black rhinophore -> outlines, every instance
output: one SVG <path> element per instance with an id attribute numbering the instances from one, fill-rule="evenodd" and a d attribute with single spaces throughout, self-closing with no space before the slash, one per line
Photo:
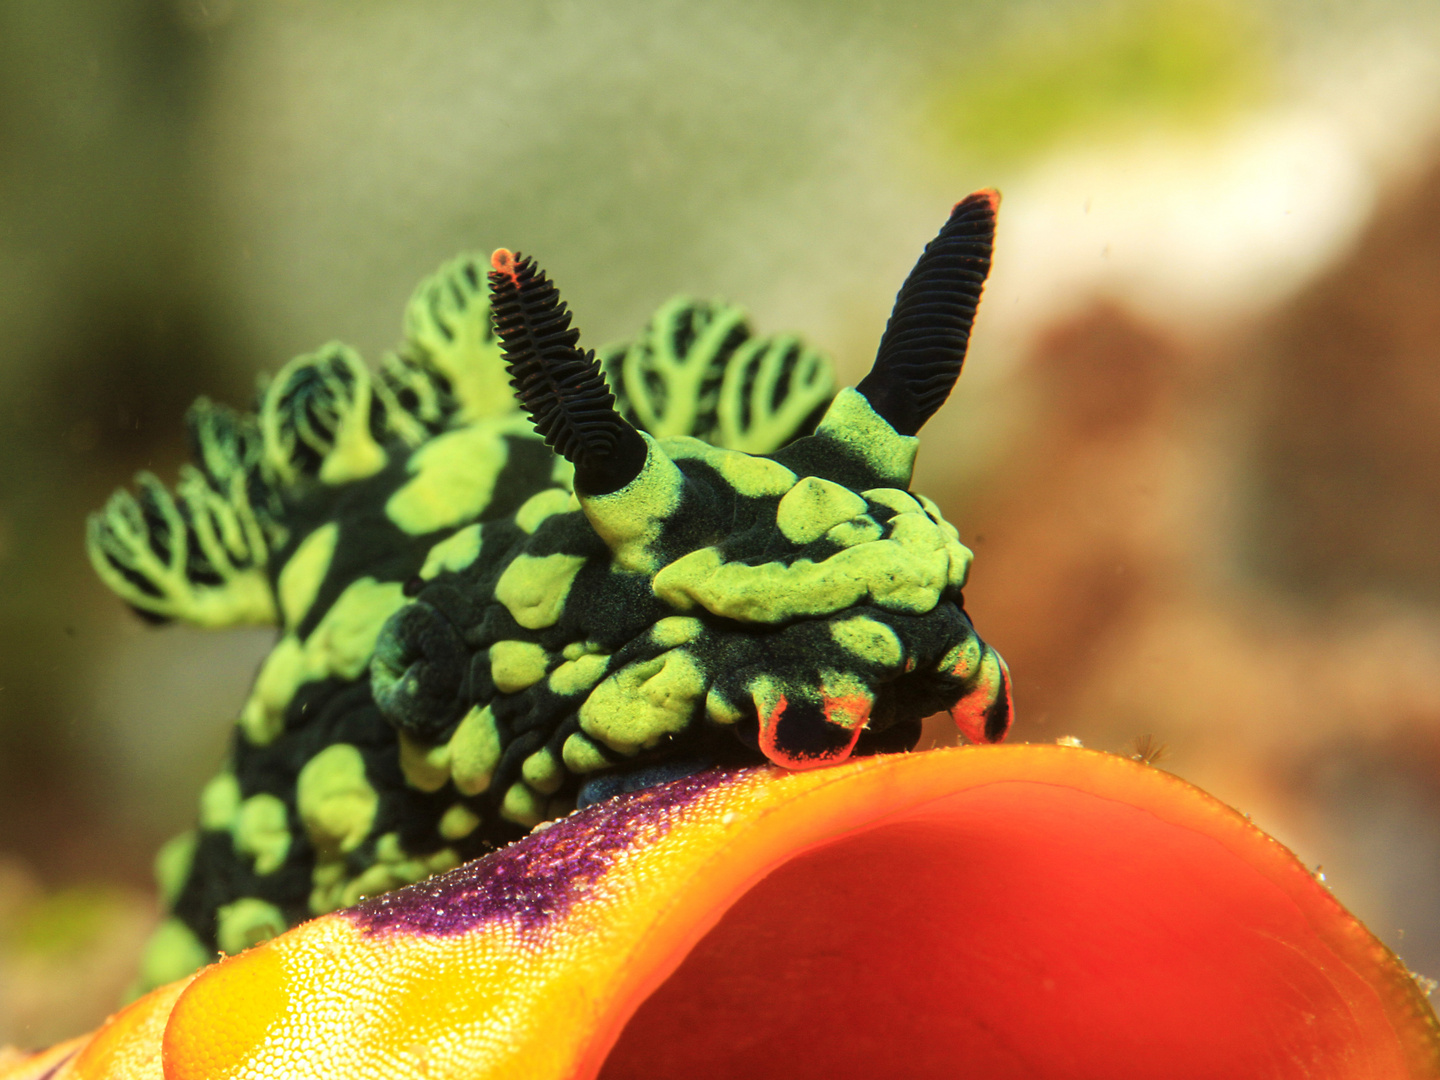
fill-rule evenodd
<path id="1" fill-rule="evenodd" d="M 611 493 L 634 480 L 644 466 L 647 450 L 639 433 L 618 413 L 595 353 L 578 349 L 579 331 L 570 326 L 570 313 L 555 287 L 532 259 L 499 248 L 491 258 L 492 321 L 504 347 L 504 358 L 519 400 L 547 444 L 576 467 L 575 486 L 582 494 L 596 496 Z"/>
<path id="2" fill-rule="evenodd" d="M 871 371 L 856 387 L 880 416 L 902 435 L 913 436 L 944 403 L 960 375 L 979 298 L 990 268 L 999 194 L 988 189 L 969 196 L 957 204 L 939 234 L 926 247 L 899 292 Z"/>

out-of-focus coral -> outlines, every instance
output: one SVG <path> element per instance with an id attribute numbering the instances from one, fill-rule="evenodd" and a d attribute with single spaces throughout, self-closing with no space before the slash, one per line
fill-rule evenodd
<path id="1" fill-rule="evenodd" d="M 960 519 L 969 523 L 983 569 L 966 595 L 1016 674 L 1019 738 L 1075 737 L 1119 750 L 1144 733 L 1169 746 L 1168 765 L 1263 820 L 1302 851 L 1324 847 L 1327 878 L 1385 939 L 1423 971 L 1440 967 L 1440 666 L 1440 188 L 1439 170 L 1400 194 L 1336 268 L 1272 317 L 1201 343 L 1182 340 L 1110 304 L 1100 304 L 1043 337 L 1019 379 L 1034 408 L 1028 432 Z"/>

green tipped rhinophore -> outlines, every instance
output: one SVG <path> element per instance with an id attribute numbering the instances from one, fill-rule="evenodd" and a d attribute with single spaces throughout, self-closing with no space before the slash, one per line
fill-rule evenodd
<path id="1" fill-rule="evenodd" d="M 797 769 L 914 745 L 922 717 L 948 709 L 971 740 L 1001 739 L 1011 712 L 1004 664 L 973 632 L 961 596 L 972 556 L 932 502 L 908 492 L 919 428 L 943 402 L 958 375 L 989 260 L 997 198 L 985 191 L 960 202 L 901 290 L 874 367 L 858 387 L 836 393 L 829 361 L 792 337 L 756 338 L 737 307 L 678 299 L 665 304 L 635 342 L 596 353 L 582 351 L 563 301 L 533 261 L 501 250 L 489 261 L 457 258 L 417 288 L 404 318 L 406 341 L 374 371 L 338 342 L 294 360 L 264 386 L 253 417 L 199 401 L 189 418 L 196 459 L 172 493 L 146 474 L 90 520 L 90 556 L 103 579 L 144 616 L 215 626 L 268 622 L 281 634 L 240 711 L 230 761 L 202 795 L 198 830 L 169 846 L 158 861 L 171 911 L 142 979 L 157 982 L 314 915 L 443 870 L 581 805 L 715 764 L 766 760 Z"/>

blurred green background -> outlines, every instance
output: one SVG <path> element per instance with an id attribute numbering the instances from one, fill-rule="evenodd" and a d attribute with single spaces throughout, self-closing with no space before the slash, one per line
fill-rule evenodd
<path id="1" fill-rule="evenodd" d="M 762 332 L 799 331 L 833 355 L 847 383 L 865 371 L 897 285 L 954 200 L 983 185 L 1005 190 L 995 268 L 960 389 L 925 431 L 918 485 L 939 500 L 978 554 L 968 605 L 980 630 L 1012 663 L 1022 741 L 1068 736 L 1127 755 L 1141 735 L 1169 748 L 1161 764 L 1235 804 L 1290 845 L 1417 971 L 1440 975 L 1440 17 L 1433 3 L 1180 0 L 764 0 L 493 4 L 439 0 L 6 0 L 0 7 L 0 1040 L 40 1045 L 92 1025 L 114 1005 L 154 916 L 148 865 L 160 841 L 189 826 L 198 787 L 216 766 L 267 635 L 146 628 L 97 584 L 82 551 L 83 516 L 140 468 L 171 479 L 184 454 L 181 415 L 197 394 L 246 404 L 258 373 L 338 336 L 373 359 L 397 340 L 403 303 L 417 280 L 457 251 L 510 246 L 537 255 L 564 290 L 591 345 L 630 335 L 669 294 L 719 295 L 747 305 Z"/>

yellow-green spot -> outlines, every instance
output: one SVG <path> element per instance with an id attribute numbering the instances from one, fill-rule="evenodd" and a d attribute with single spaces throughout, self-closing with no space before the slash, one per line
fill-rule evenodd
<path id="1" fill-rule="evenodd" d="M 704 627 L 698 618 L 682 616 L 672 616 L 657 621 L 652 627 L 650 633 L 651 640 L 655 645 L 667 649 L 692 642 L 703 633 Z"/>
<path id="2" fill-rule="evenodd" d="M 558 553 L 545 556 L 520 555 L 514 558 L 501 575 L 495 587 L 495 599 L 504 605 L 518 624 L 527 629 L 542 629 L 553 625 L 558 621 L 576 574 L 585 562 L 585 557 Z"/>
<path id="3" fill-rule="evenodd" d="M 209 780 L 202 790 L 199 802 L 199 821 L 202 829 L 227 831 L 233 826 L 241 801 L 241 792 L 238 780 L 231 772 L 224 772 Z"/>
<path id="4" fill-rule="evenodd" d="M 482 543 L 482 524 L 476 523 L 461 529 L 451 536 L 431 547 L 419 575 L 422 579 L 431 580 L 443 572 L 457 572 L 470 566 L 480 554 Z"/>
<path id="5" fill-rule="evenodd" d="M 142 955 L 136 987 L 142 992 L 185 977 L 209 963 L 214 957 L 187 926 L 177 918 L 172 917 L 164 920 L 149 939 Z"/>
<path id="6" fill-rule="evenodd" d="M 564 646 L 562 653 L 563 658 L 569 662 L 591 654 L 598 654 L 603 651 L 602 647 L 594 642 L 582 641 L 578 642 L 572 642 Z"/>
<path id="7" fill-rule="evenodd" d="M 438 828 L 441 836 L 448 840 L 455 841 L 470 835 L 480 823 L 480 817 L 464 803 L 454 803 L 441 817 Z"/>
<path id="8" fill-rule="evenodd" d="M 412 454 L 407 467 L 413 477 L 387 500 L 386 515 L 397 527 L 415 536 L 475 520 L 490 503 L 496 483 L 508 460 L 507 434 L 526 434 L 529 430 L 528 420 L 518 413 L 499 418 L 483 419 L 431 439 Z"/>
<path id="9" fill-rule="evenodd" d="M 970 681 L 978 671 L 983 657 L 984 647 L 979 638 L 971 634 L 948 651 L 938 665 L 938 670 L 960 681 Z"/>
<path id="10" fill-rule="evenodd" d="M 407 783 L 418 790 L 429 793 L 437 791 L 450 780 L 450 744 L 430 745 L 419 742 L 406 733 L 402 732 L 398 734 L 400 767 Z"/>
<path id="11" fill-rule="evenodd" d="M 523 762 L 521 768 L 521 775 L 525 783 L 534 790 L 545 795 L 553 794 L 564 783 L 565 773 L 560 763 L 547 747 L 528 756 Z"/>
<path id="12" fill-rule="evenodd" d="M 750 622 L 774 623 L 829 614 L 865 600 L 888 610 L 916 614 L 931 611 L 952 574 L 951 553 L 943 533 L 925 514 L 918 512 L 893 517 L 891 537 L 847 548 L 818 563 L 802 559 L 787 565 L 777 562 L 753 566 L 741 563 L 725 563 L 716 548 L 700 549 L 685 556 L 659 571 L 651 587 L 659 599 L 683 611 L 698 605 L 719 616 Z"/>
<path id="13" fill-rule="evenodd" d="M 706 692 L 704 673 L 695 658 L 686 650 L 676 648 L 652 659 L 629 664 L 600 683 L 582 705 L 578 714 L 583 732 L 618 752 L 628 754 L 654 746 L 666 735 L 683 730 L 690 721 Z"/>
<path id="14" fill-rule="evenodd" d="M 488 705 L 482 708 L 473 707 L 462 720 L 450 741 L 450 767 L 455 786 L 463 795 L 472 796 L 486 791 L 501 753 L 501 744 L 493 715 Z"/>
<path id="15" fill-rule="evenodd" d="M 608 655 L 586 654 L 560 665 L 550 673 L 547 684 L 551 691 L 562 696 L 574 695 L 587 691 L 602 678 L 610 660 Z"/>
<path id="16" fill-rule="evenodd" d="M 810 476 L 799 480 L 780 501 L 777 508 L 777 526 L 784 537 L 793 544 L 802 545 L 813 542 L 835 526 L 866 513 L 868 506 L 865 500 L 845 487 L 820 477 Z"/>
<path id="17" fill-rule="evenodd" d="M 262 793 L 245 800 L 241 805 L 233 827 L 233 841 L 236 851 L 254 858 L 254 871 L 260 875 L 272 873 L 283 864 L 288 853 L 291 840 L 288 824 L 288 814 L 284 802 L 272 794 Z"/>
<path id="18" fill-rule="evenodd" d="M 380 630 L 387 618 L 405 602 L 401 584 L 365 577 L 347 587 L 303 643 L 291 633 L 281 639 L 264 661 L 250 696 L 240 714 L 239 725 L 251 744 L 266 746 L 284 729 L 284 711 L 303 684 L 331 676 L 349 680 L 358 677 L 368 664 Z"/>
<path id="19" fill-rule="evenodd" d="M 320 751 L 301 769 L 297 782 L 297 805 L 300 818 L 312 842 L 323 859 L 354 850 L 370 831 L 379 803 L 378 796 L 366 777 L 363 756 L 354 745 L 337 742 Z"/>
<path id="20" fill-rule="evenodd" d="M 596 744 L 582 733 L 576 732 L 568 737 L 562 748 L 562 758 L 565 765 L 570 771 L 579 774 L 584 774 L 607 768 L 611 763 Z"/>
<path id="21" fill-rule="evenodd" d="M 628 571 L 652 572 L 659 564 L 654 548 L 665 522 L 678 508 L 685 481 L 677 466 L 650 436 L 642 432 L 641 436 L 647 444 L 647 457 L 639 475 L 627 485 L 610 494 L 581 499 L 581 507 L 597 533 L 610 550 L 616 567 Z"/>
<path id="22" fill-rule="evenodd" d="M 527 827 L 532 827 L 544 819 L 544 801 L 538 794 L 523 783 L 517 782 L 507 789 L 500 808 L 501 817 Z"/>
<path id="23" fill-rule="evenodd" d="M 315 530 L 302 540 L 291 557 L 280 571 L 277 582 L 277 591 L 285 627 L 294 627 L 302 621 L 309 610 L 329 569 L 338 540 L 339 525 L 331 522 Z"/>
<path id="24" fill-rule="evenodd" d="M 532 534 L 549 517 L 568 511 L 574 507 L 573 497 L 568 490 L 556 487 L 544 490 L 532 496 L 520 507 L 515 516 L 515 524 L 525 532 Z"/>
<path id="25" fill-rule="evenodd" d="M 748 453 L 716 447 L 699 439 L 687 437 L 674 437 L 661 440 L 660 445 L 672 459 L 678 460 L 686 458 L 699 459 L 712 467 L 738 494 L 748 497 L 771 497 L 784 495 L 798 481 L 795 473 L 777 461 Z"/>
<path id="26" fill-rule="evenodd" d="M 380 582 L 366 576 L 354 582 L 344 590 L 307 640 L 306 649 L 313 659 L 314 679 L 332 675 L 348 680 L 358 677 L 367 667 L 379 633 L 389 616 L 406 602 L 399 582 Z"/>
<path id="27" fill-rule="evenodd" d="M 868 515 L 862 515 L 854 519 L 840 523 L 831 528 L 824 534 L 825 539 L 841 547 L 851 547 L 881 539 L 883 535 L 883 528 Z"/>
<path id="28" fill-rule="evenodd" d="M 712 722 L 727 725 L 734 724 L 742 718 L 742 712 L 716 689 L 713 687 L 707 692 L 705 706 L 707 716 Z"/>
<path id="29" fill-rule="evenodd" d="M 828 722 L 853 730 L 866 724 L 874 701 L 873 695 L 867 686 L 853 674 L 823 667 L 819 673 L 819 685 L 822 695 L 830 701 L 825 715 Z"/>
<path id="30" fill-rule="evenodd" d="M 221 951 L 233 955 L 282 933 L 287 929 L 285 918 L 277 907 L 258 898 L 246 897 L 220 907 L 217 913 L 217 942 Z"/>
<path id="31" fill-rule="evenodd" d="M 882 487 L 862 491 L 862 496 L 871 503 L 888 507 L 896 513 L 911 513 L 923 511 L 923 507 L 910 492 L 896 488 Z"/>
<path id="32" fill-rule="evenodd" d="M 897 668 L 903 660 L 903 647 L 896 633 L 891 627 L 866 616 L 857 616 L 830 623 L 830 632 L 833 640 L 843 649 L 855 656 L 887 669 Z"/>
<path id="33" fill-rule="evenodd" d="M 544 648 L 535 643 L 515 640 L 501 640 L 490 646 L 491 674 L 497 689 L 504 693 L 513 693 L 528 688 L 544 678 L 550 657 Z"/>
<path id="34" fill-rule="evenodd" d="M 836 441 L 861 460 L 878 476 L 900 487 L 908 486 L 920 440 L 912 436 L 902 436 L 874 411 L 865 397 L 852 388 L 845 388 L 837 395 L 818 426 L 815 435 Z"/>
<path id="35" fill-rule="evenodd" d="M 198 840 L 197 834 L 193 830 L 174 836 L 162 845 L 154 858 L 154 875 L 163 902 L 168 906 L 172 905 L 183 887 L 193 865 L 194 854 Z"/>

